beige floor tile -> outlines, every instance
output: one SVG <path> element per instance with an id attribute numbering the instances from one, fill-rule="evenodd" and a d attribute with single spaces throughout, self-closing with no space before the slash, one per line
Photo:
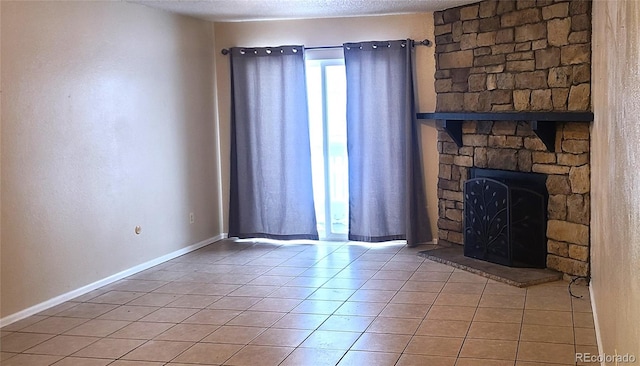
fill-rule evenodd
<path id="1" fill-rule="evenodd" d="M 108 286 L 114 290 L 122 291 L 145 292 L 149 292 L 154 290 L 168 283 L 167 281 L 162 281 L 138 280 L 134 279 L 124 279 Z"/>
<path id="2" fill-rule="evenodd" d="M 404 353 L 406 354 L 402 354 L 397 363 L 396 366 L 423 366 L 427 365 L 432 366 L 454 366 L 456 361 L 456 357 L 446 357 L 438 356 L 422 355 L 408 354 Z"/>
<path id="3" fill-rule="evenodd" d="M 318 289 L 314 287 L 290 286 L 284 286 L 269 294 L 268 298 L 298 299 L 302 300 L 308 297 Z"/>
<path id="4" fill-rule="evenodd" d="M 523 317 L 523 309 L 514 309 L 492 308 L 478 308 L 474 316 L 473 321 L 497 322 L 508 323 L 522 323 Z"/>
<path id="5" fill-rule="evenodd" d="M 591 313 L 580 312 L 577 312 L 573 313 L 573 323 L 575 327 L 580 328 L 589 328 L 593 329 L 594 327 L 594 323 L 593 314 Z"/>
<path id="6" fill-rule="evenodd" d="M 347 316 L 349 315 L 332 315 L 327 318 L 318 329 L 323 330 L 336 331 L 340 331 L 363 332 L 368 328 L 375 318 L 373 317 Z"/>
<path id="7" fill-rule="evenodd" d="M 591 328 L 575 328 L 575 344 L 580 345 L 592 346 L 597 346 L 595 330 Z"/>
<path id="8" fill-rule="evenodd" d="M 23 354 L 19 354 L 4 361 L 3 362 L 2 366 L 46 366 L 51 365 L 63 358 L 60 356 L 43 355 Z"/>
<path id="9" fill-rule="evenodd" d="M 531 310 L 528 309 L 524 311 L 523 323 L 526 324 L 542 325 L 559 326 L 572 326 L 572 313 L 565 311 L 539 310 Z"/>
<path id="10" fill-rule="evenodd" d="M 343 303 L 335 312 L 336 315 L 344 315 L 367 316 L 376 316 L 381 313 L 384 308 L 387 304 L 385 303 L 356 302 L 353 301 L 348 301 Z"/>
<path id="11" fill-rule="evenodd" d="M 71 308 L 79 304 L 79 302 L 72 301 L 69 301 L 62 303 L 47 309 L 37 314 L 40 316 L 52 316 L 57 314 L 63 311 Z M 32 318 L 34 317 L 29 317 Z"/>
<path id="12" fill-rule="evenodd" d="M 421 322 L 421 319 L 399 318 L 393 318 L 377 317 L 371 324 L 366 332 L 379 333 L 400 334 L 413 335 L 416 331 Z"/>
<path id="13" fill-rule="evenodd" d="M 589 297 L 585 297 L 581 299 L 572 298 L 572 308 L 574 312 L 583 312 L 592 313 L 592 306 Z"/>
<path id="14" fill-rule="evenodd" d="M 441 292 L 447 294 L 463 294 L 470 295 L 472 294 L 477 295 L 481 295 L 485 289 L 486 284 L 481 283 L 457 282 L 449 282 L 444 285 Z"/>
<path id="15" fill-rule="evenodd" d="M 312 314 L 286 314 L 273 325 L 274 328 L 297 329 L 315 329 L 319 327 L 330 315 Z"/>
<path id="16" fill-rule="evenodd" d="M 520 340 L 531 342 L 546 342 L 551 343 L 574 344 L 574 331 L 572 327 L 562 327 L 543 325 L 523 324 L 521 333 Z"/>
<path id="17" fill-rule="evenodd" d="M 148 293 L 131 300 L 128 305 L 153 306 L 162 307 L 167 305 L 176 300 L 182 295 L 175 294 L 153 293 Z"/>
<path id="18" fill-rule="evenodd" d="M 225 296 L 229 294 L 242 288 L 238 285 L 225 284 L 213 283 L 202 283 L 194 287 L 188 294 L 198 295 L 213 296 Z"/>
<path id="19" fill-rule="evenodd" d="M 483 339 L 473 339 L 467 338 L 463 344 L 459 357 L 464 358 L 496 359 L 503 360 L 515 360 L 518 343 L 517 341 Z"/>
<path id="20" fill-rule="evenodd" d="M 417 304 L 428 305 L 433 304 L 438 294 L 436 293 L 423 292 L 405 291 L 400 291 L 392 298 L 391 303 Z"/>
<path id="21" fill-rule="evenodd" d="M 54 337 L 53 334 L 20 333 L 19 333 L 14 333 L 2 338 L 0 342 L 0 347 L 3 352 L 8 352 L 19 353 L 24 351 L 37 345 Z"/>
<path id="22" fill-rule="evenodd" d="M 455 282 L 479 283 L 483 284 L 487 283 L 487 278 L 471 273 L 460 270 L 454 270 L 454 271 L 449 278 L 448 283 Z"/>
<path id="23" fill-rule="evenodd" d="M 521 296 L 526 295 L 527 289 L 523 288 L 520 288 L 502 283 L 497 282 L 490 280 L 486 285 L 484 289 L 483 294 L 494 295 L 514 295 Z"/>
<path id="24" fill-rule="evenodd" d="M 481 298 L 478 306 L 485 308 L 487 307 L 492 308 L 498 308 L 505 309 L 503 308 L 514 309 L 523 309 L 525 302 L 525 296 L 519 295 L 499 295 L 483 294 Z"/>
<path id="25" fill-rule="evenodd" d="M 198 311 L 184 320 L 184 323 L 198 324 L 217 325 L 223 325 L 227 323 L 242 313 L 241 311 L 233 310 L 204 309 L 203 309 Z"/>
<path id="26" fill-rule="evenodd" d="M 230 296 L 236 296 L 259 297 L 266 297 L 271 293 L 279 288 L 279 286 L 265 286 L 249 285 L 245 285 L 227 294 Z"/>
<path id="27" fill-rule="evenodd" d="M 200 295 L 183 295 L 174 301 L 167 305 L 171 307 L 181 308 L 179 307 L 192 308 L 203 309 L 209 306 L 218 300 L 222 298 L 222 296 Z"/>
<path id="28" fill-rule="evenodd" d="M 154 338 L 157 340 L 174 341 L 185 341 L 196 342 L 200 341 L 220 327 L 215 325 L 203 324 L 177 324 L 171 328 Z"/>
<path id="29" fill-rule="evenodd" d="M 295 349 L 284 347 L 272 347 L 252 345 L 248 345 L 231 357 L 225 364 L 237 366 L 252 366 L 256 365 L 273 366 L 278 365 Z"/>
<path id="30" fill-rule="evenodd" d="M 405 291 L 420 292 L 439 293 L 445 285 L 445 282 L 435 281 L 422 281 L 408 280 L 400 290 L 404 292 Z"/>
<path id="31" fill-rule="evenodd" d="M 228 344 L 197 343 L 174 359 L 172 362 L 178 363 L 214 365 L 221 365 L 243 347 L 242 345 Z"/>
<path id="32" fill-rule="evenodd" d="M 248 309 L 254 311 L 279 312 L 289 312 L 300 304 L 303 300 L 295 299 L 266 298 L 260 301 Z"/>
<path id="33" fill-rule="evenodd" d="M 406 281 L 412 276 L 414 272 L 412 271 L 399 270 L 397 271 L 383 271 L 375 273 L 371 278 L 377 280 L 397 280 Z"/>
<path id="34" fill-rule="evenodd" d="M 222 326 L 202 340 L 202 342 L 215 343 L 246 345 L 254 339 L 260 334 L 266 330 L 266 328 L 257 327 L 235 326 Z"/>
<path id="35" fill-rule="evenodd" d="M 442 306 L 448 306 L 452 305 L 457 306 L 466 306 L 477 307 L 480 300 L 481 294 L 469 294 L 449 293 L 441 292 L 436 299 L 433 305 Z"/>
<path id="36" fill-rule="evenodd" d="M 254 285 L 263 285 L 280 286 L 284 285 L 295 278 L 295 276 L 289 276 L 267 275 L 263 275 L 252 280 L 247 284 Z"/>
<path id="37" fill-rule="evenodd" d="M 144 344 L 123 356 L 122 359 L 129 360 L 145 361 L 168 362 L 195 344 L 196 343 L 190 342 L 162 341 L 153 340 Z"/>
<path id="38" fill-rule="evenodd" d="M 108 365 L 111 366 L 160 366 L 165 365 L 165 362 L 140 361 L 123 360 L 121 359 L 122 360 L 117 360 L 110 364 Z"/>
<path id="39" fill-rule="evenodd" d="M 6 326 L 2 327 L 2 331 L 18 331 L 23 329 L 29 326 L 48 318 L 50 316 L 44 315 L 35 315 L 20 320 Z"/>
<path id="40" fill-rule="evenodd" d="M 141 339 L 151 339 L 159 335 L 172 327 L 174 325 L 170 323 L 140 322 L 134 322 L 109 335 L 110 338 L 118 338 Z"/>
<path id="41" fill-rule="evenodd" d="M 538 310 L 568 311 L 572 311 L 571 299 L 566 296 L 551 297 L 533 296 L 527 296 L 525 305 L 525 309 Z"/>
<path id="42" fill-rule="evenodd" d="M 144 295 L 145 293 L 138 292 L 120 291 L 110 291 L 106 293 L 98 296 L 87 301 L 89 303 L 101 303 L 108 304 L 123 305 Z"/>
<path id="43" fill-rule="evenodd" d="M 439 306 L 433 305 L 427 314 L 426 319 L 445 320 L 452 320 L 471 321 L 473 318 L 476 310 L 477 309 L 473 307 L 457 306 Z"/>
<path id="44" fill-rule="evenodd" d="M 413 304 L 391 303 L 386 305 L 382 312 L 378 315 L 382 317 L 405 318 L 412 318 L 423 319 L 426 315 L 430 308 L 430 305 Z"/>
<path id="45" fill-rule="evenodd" d="M 270 327 L 285 315 L 285 313 L 271 312 L 245 311 L 225 324 L 230 325 L 242 326 L 263 327 Z"/>
<path id="46" fill-rule="evenodd" d="M 424 336 L 451 337 L 466 337 L 471 322 L 467 321 L 445 320 L 425 319 L 414 334 Z"/>
<path id="47" fill-rule="evenodd" d="M 405 285 L 406 281 L 404 280 L 382 279 L 371 279 L 362 285 L 361 289 L 368 290 L 378 290 L 397 291 Z"/>
<path id="48" fill-rule="evenodd" d="M 115 339 L 103 338 L 82 349 L 73 355 L 79 357 L 102 358 L 109 358 L 116 359 L 121 357 L 132 350 L 146 342 L 144 340 L 122 339 Z"/>
<path id="49" fill-rule="evenodd" d="M 226 296 L 208 306 L 209 309 L 234 310 L 239 310 L 241 311 L 249 309 L 252 306 L 259 302 L 263 298 L 257 297 L 234 297 Z"/>
<path id="50" fill-rule="evenodd" d="M 410 335 L 391 334 L 373 333 L 366 332 L 359 338 L 351 348 L 351 349 L 355 350 L 368 351 L 381 352 L 402 353 L 411 339 Z"/>
<path id="51" fill-rule="evenodd" d="M 414 336 L 410 341 L 404 353 L 413 354 L 418 354 L 436 356 L 457 357 L 460 351 L 464 338 L 439 337 L 425 336 Z"/>
<path id="52" fill-rule="evenodd" d="M 528 287 L 526 290 L 528 296 L 541 297 L 568 297 L 568 283 L 564 281 L 557 281 L 555 282 L 547 283 Z"/>
<path id="53" fill-rule="evenodd" d="M 506 360 L 488 359 L 466 358 L 459 358 L 454 366 L 514 366 L 514 360 Z M 542 364 L 537 366 L 543 366 Z M 552 366 L 551 364 L 546 366 Z"/>
<path id="54" fill-rule="evenodd" d="M 444 282 L 448 281 L 451 276 L 451 272 L 431 271 L 426 271 L 422 272 L 415 272 L 412 276 L 409 281 L 425 281 Z"/>
<path id="55" fill-rule="evenodd" d="M 164 307 L 166 308 L 161 308 L 140 319 L 141 321 L 156 322 L 179 323 L 194 315 L 198 310 L 196 309 L 180 308 L 168 308 Z"/>
<path id="56" fill-rule="evenodd" d="M 132 321 L 136 321 L 159 309 L 158 307 L 134 306 L 124 305 L 110 311 L 100 316 L 99 319 L 116 320 Z"/>
<path id="57" fill-rule="evenodd" d="M 17 353 L 0 351 L 0 362 L 2 362 L 8 359 L 17 355 L 19 354 Z"/>
<path id="58" fill-rule="evenodd" d="M 99 338 L 93 337 L 59 335 L 25 351 L 25 353 L 36 354 L 54 355 L 63 356 L 68 356 L 99 340 Z"/>
<path id="59" fill-rule="evenodd" d="M 291 310 L 291 313 L 319 314 L 324 314 L 329 315 L 333 313 L 341 306 L 342 306 L 343 302 L 339 301 L 317 300 L 304 300 L 297 306 Z"/>
<path id="60" fill-rule="evenodd" d="M 112 359 L 83 358 L 77 357 L 66 357 L 61 360 L 53 364 L 53 366 L 100 366 L 113 365 L 117 365 L 117 363 L 113 363 Z M 143 364 L 138 366 L 144 366 Z"/>
<path id="61" fill-rule="evenodd" d="M 342 301 L 346 301 L 356 291 L 351 289 L 346 289 L 326 288 L 322 287 L 317 290 L 307 298 L 313 300 L 323 300 Z"/>
<path id="62" fill-rule="evenodd" d="M 344 350 L 315 349 L 311 348 L 297 348 L 282 362 L 280 366 L 299 366 L 303 365 L 326 366 L 335 366 L 343 356 L 345 352 Z"/>
<path id="63" fill-rule="evenodd" d="M 485 339 L 496 340 L 519 340 L 521 325 L 520 323 L 504 323 L 482 322 L 474 321 L 471 325 L 468 333 L 467 338 Z"/>
<path id="64" fill-rule="evenodd" d="M 379 366 L 394 366 L 399 358 L 400 354 L 396 353 L 371 352 L 365 351 L 348 351 L 339 363 L 338 366 L 358 366 L 362 365 Z"/>
<path id="65" fill-rule="evenodd" d="M 353 295 L 349 299 L 349 301 L 374 302 L 389 302 L 396 294 L 396 290 L 378 290 L 364 289 L 360 289 L 355 291 Z"/>
<path id="66" fill-rule="evenodd" d="M 64 334 L 82 336 L 105 337 L 130 324 L 132 322 L 126 321 L 111 320 L 97 319 L 92 319 L 76 327 L 65 332 Z"/>
<path id="67" fill-rule="evenodd" d="M 359 337 L 360 337 L 361 333 L 357 332 L 326 331 L 321 330 L 315 330 L 299 347 L 312 348 L 327 349 L 348 350 Z"/>
<path id="68" fill-rule="evenodd" d="M 288 329 L 283 329 L 271 328 L 264 331 L 250 342 L 250 344 L 268 346 L 296 347 L 302 343 L 312 332 L 312 330 Z"/>
<path id="69" fill-rule="evenodd" d="M 518 346 L 517 357 L 517 361 L 525 361 L 543 363 L 549 363 L 570 364 L 574 363 L 575 355 L 575 348 L 573 345 L 565 344 L 560 344 L 546 343 L 521 341 Z"/>
<path id="70" fill-rule="evenodd" d="M 29 326 L 28 326 L 20 331 L 24 332 L 28 332 L 50 334 L 60 334 L 88 321 L 88 319 L 82 318 L 74 318 L 60 317 L 56 316 L 47 318 Z"/>
<path id="71" fill-rule="evenodd" d="M 84 303 L 80 303 L 73 307 L 56 314 L 56 316 L 63 317 L 70 317 L 85 318 L 89 319 L 91 318 L 95 318 L 108 312 L 118 307 L 118 305 L 112 304 L 102 304 Z"/>

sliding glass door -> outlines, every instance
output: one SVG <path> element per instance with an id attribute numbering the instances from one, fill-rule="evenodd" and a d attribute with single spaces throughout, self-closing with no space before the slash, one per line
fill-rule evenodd
<path id="1" fill-rule="evenodd" d="M 323 240 L 347 240 L 349 216 L 347 140 L 346 135 L 346 82 L 344 60 L 338 60 L 307 60 L 306 65 L 312 164 L 313 186 L 319 237 Z"/>

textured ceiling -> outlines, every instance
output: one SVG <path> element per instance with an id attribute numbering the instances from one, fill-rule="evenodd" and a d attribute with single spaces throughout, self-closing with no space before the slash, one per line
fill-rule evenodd
<path id="1" fill-rule="evenodd" d="M 128 1 L 172 12 L 218 22 L 288 19 L 318 18 L 381 15 L 409 13 L 427 12 L 455 7 L 464 4 L 472 3 L 479 0 L 130 0 Z"/>

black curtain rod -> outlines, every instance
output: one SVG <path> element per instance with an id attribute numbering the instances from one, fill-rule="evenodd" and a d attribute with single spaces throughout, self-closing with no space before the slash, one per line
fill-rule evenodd
<path id="1" fill-rule="evenodd" d="M 305 50 L 310 50 L 329 49 L 334 49 L 343 48 L 343 46 L 341 45 L 335 45 L 333 46 L 322 46 L 308 47 L 304 47 Z M 413 41 L 412 47 L 413 46 L 419 45 L 424 46 L 432 46 L 432 41 L 428 40 L 429 39 L 425 39 L 421 41 Z M 230 53 L 230 49 L 226 48 L 225 48 L 221 50 L 222 55 L 227 55 Z"/>

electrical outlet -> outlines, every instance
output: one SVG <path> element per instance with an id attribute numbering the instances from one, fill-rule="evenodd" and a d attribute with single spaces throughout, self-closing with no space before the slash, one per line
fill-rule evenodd
<path id="1" fill-rule="evenodd" d="M 190 224 L 194 224 L 195 220 L 195 216 L 193 212 L 192 211 L 189 215 L 189 218 Z"/>

